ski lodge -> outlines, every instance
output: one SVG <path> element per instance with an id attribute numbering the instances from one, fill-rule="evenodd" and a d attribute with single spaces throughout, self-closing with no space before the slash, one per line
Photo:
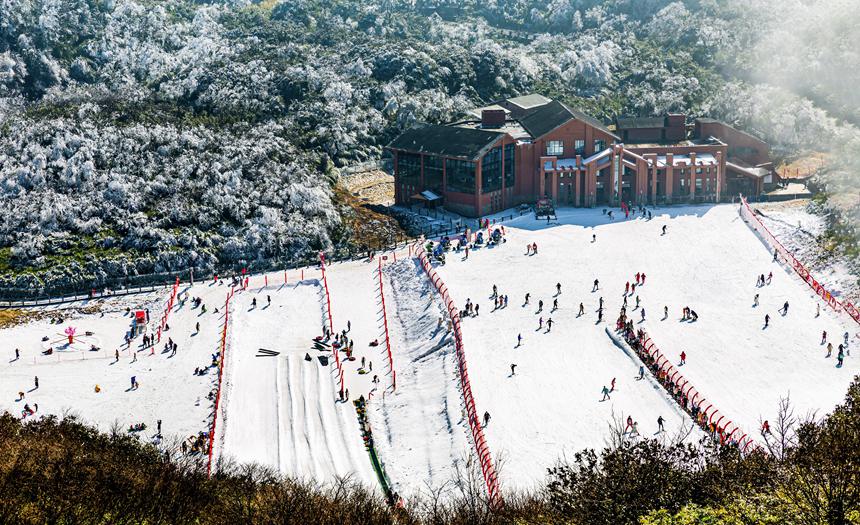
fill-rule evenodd
<path id="1" fill-rule="evenodd" d="M 471 111 L 465 119 L 444 125 L 423 125 L 405 131 L 389 144 L 395 178 L 395 200 L 397 204 L 427 203 L 430 194 L 434 203 L 466 216 L 481 216 L 547 197 L 558 206 L 590 207 L 624 202 L 647 205 L 695 202 L 719 202 L 741 194 L 758 195 L 768 183 L 775 182 L 767 143 L 713 119 L 698 118 L 688 125 L 685 114 L 670 114 L 663 117 L 618 118 L 609 126 L 578 110 L 535 93 L 503 100 Z"/>

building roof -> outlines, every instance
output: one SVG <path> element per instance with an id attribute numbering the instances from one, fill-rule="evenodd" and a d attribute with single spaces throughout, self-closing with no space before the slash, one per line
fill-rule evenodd
<path id="1" fill-rule="evenodd" d="M 616 130 L 627 129 L 636 129 L 663 128 L 665 125 L 665 117 L 621 117 L 616 119 Z"/>
<path id="2" fill-rule="evenodd" d="M 386 147 L 393 149 L 473 160 L 477 159 L 491 146 L 507 134 L 496 131 L 488 131 L 456 126 L 427 125 L 406 130 Z"/>
<path id="3" fill-rule="evenodd" d="M 560 102 L 553 100 L 526 113 L 518 119 L 521 124 L 532 137 L 536 139 L 550 132 L 569 121 L 574 119 L 582 121 L 608 134 L 617 139 L 619 138 L 598 120 L 580 111 L 572 109 Z"/>
<path id="4" fill-rule="evenodd" d="M 727 161 L 726 164 L 726 169 L 750 178 L 763 178 L 770 174 L 770 171 L 764 168 L 756 167 L 746 167 Z"/>
<path id="5" fill-rule="evenodd" d="M 539 94 L 529 94 L 524 96 L 514 97 L 506 100 L 524 110 L 530 109 L 547 104 L 552 100 Z"/>

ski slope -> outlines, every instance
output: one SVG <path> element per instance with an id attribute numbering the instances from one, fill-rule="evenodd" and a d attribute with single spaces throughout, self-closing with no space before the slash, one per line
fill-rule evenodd
<path id="1" fill-rule="evenodd" d="M 699 439 L 700 431 L 688 432 L 691 422 L 649 375 L 637 380 L 639 363 L 609 338 L 623 300 L 624 284 L 643 271 L 647 282 L 628 297 L 628 313 L 668 357 L 688 356 L 680 371 L 711 403 L 756 438 L 761 420 L 775 420 L 780 397 L 789 396 L 797 414 L 823 415 L 842 399 L 852 378 L 859 373 L 857 326 L 822 307 L 816 318 L 816 295 L 788 269 L 772 261 L 772 253 L 741 220 L 734 205 L 653 208 L 654 219 L 609 220 L 600 209 L 563 209 L 551 224 L 525 216 L 505 223 L 506 244 L 471 250 L 468 259 L 451 251 L 438 272 L 461 308 L 468 299 L 480 305 L 480 316 L 463 318 L 464 347 L 478 413 L 492 416 L 484 431 L 505 489 L 530 489 L 545 480 L 546 469 L 583 448 L 600 448 L 617 437 L 629 415 L 637 422 L 640 437 Z M 450 484 L 474 450 L 465 418 L 452 334 L 437 292 L 419 266 L 401 252 L 383 261 L 382 272 L 394 369 L 388 365 L 379 284 L 379 259 L 332 264 L 326 270 L 334 330 L 354 341 L 354 360 L 343 360 L 344 384 L 351 401 L 339 402 L 339 381 L 329 352 L 313 351 L 311 342 L 327 321 L 319 270 L 300 283 L 279 273 L 250 277 L 250 286 L 232 298 L 222 402 L 224 417 L 217 426 L 216 455 L 222 459 L 260 463 L 287 475 L 324 482 L 349 475 L 371 487 L 379 486 L 364 445 L 352 399 L 370 399 L 367 412 L 380 459 L 395 491 L 406 497 Z M 149 426 L 139 437 L 155 441 L 155 420 L 162 419 L 165 439 L 183 438 L 210 429 L 216 368 L 208 368 L 218 350 L 228 284 L 208 282 L 183 287 L 160 346 L 143 350 L 137 337 L 127 349 L 122 342 L 131 320 L 125 309 L 149 308 L 158 320 L 169 291 L 32 309 L 37 318 L 0 331 L 5 358 L 0 361 L 0 408 L 20 416 L 24 403 L 39 404 L 39 415 L 72 412 L 103 430 L 143 422 Z M 836 347 L 846 330 L 852 334 L 843 368 L 820 342 L 823 329 Z M 62 348 L 63 329 L 75 326 L 81 345 Z M 508 307 L 493 311 L 492 285 L 509 298 Z M 680 321 L 684 305 L 698 312 L 698 322 Z M 756 275 L 774 273 L 770 284 L 756 289 Z M 168 337 L 180 346 L 175 356 L 162 351 Z M 616 388 L 605 401 L 600 390 L 615 378 Z M 604 322 L 596 322 L 599 297 L 605 300 Z M 538 255 L 526 255 L 526 243 L 538 243 Z M 192 307 L 192 297 L 200 297 L 208 309 Z M 130 376 L 136 376 L 141 388 L 129 391 Z M 47 344 L 58 348 L 52 356 L 41 355 Z M 63 315 L 62 325 L 49 323 L 50 315 Z M 665 419 L 665 432 L 657 433 L 657 417 Z M 771 316 L 770 327 L 763 328 L 765 312 Z M 193 375 L 194 368 L 206 368 L 206 375 Z M 777 312 L 788 301 L 788 315 Z M 580 301 L 586 314 L 577 316 Z M 102 349 L 88 352 L 89 343 Z"/>
<path id="2" fill-rule="evenodd" d="M 375 482 L 352 402 L 339 402 L 335 370 L 330 352 L 321 353 L 312 348 L 313 338 L 320 334 L 324 317 L 322 288 L 317 280 L 299 283 L 247 289 L 234 295 L 230 305 L 231 313 L 224 392 L 226 403 L 221 427 L 223 431 L 220 459 L 259 464 L 295 478 L 325 483 L 349 476 L 372 487 Z M 277 355 L 263 354 L 260 349 L 275 351 Z M 305 354 L 311 354 L 312 361 L 305 361 Z M 328 359 L 325 365 L 320 357 Z"/>
<path id="3" fill-rule="evenodd" d="M 457 360 L 453 337 L 448 325 L 445 309 L 426 275 L 413 258 L 398 261 L 384 267 L 384 279 L 388 304 L 391 310 L 389 321 L 392 351 L 397 372 L 397 389 L 373 398 L 369 414 L 379 454 L 396 492 L 405 497 L 443 487 L 455 479 L 457 468 L 463 469 L 472 451 L 469 430 L 464 414 L 457 370 Z"/>
<path id="4" fill-rule="evenodd" d="M 820 340 L 823 329 L 833 338 L 854 327 L 822 308 L 820 317 L 815 317 L 816 296 L 790 270 L 772 262 L 772 254 L 738 216 L 736 205 L 658 208 L 653 219 L 610 220 L 599 210 L 560 210 L 559 221 L 551 224 L 525 216 L 506 223 L 507 242 L 499 246 L 472 250 L 466 261 L 461 254 L 450 254 L 438 271 L 461 308 L 468 298 L 481 305 L 479 317 L 464 319 L 464 341 L 469 359 L 473 390 L 479 410 L 489 410 L 492 419 L 486 431 L 492 450 L 508 457 L 507 473 L 502 468 L 502 479 L 510 485 L 540 479 L 540 472 L 561 452 L 602 446 L 611 418 L 630 415 L 640 422 L 640 434 L 654 435 L 658 413 L 668 420 L 667 429 L 687 420 L 659 393 L 632 379 L 639 368 L 608 341 L 603 327 L 613 327 L 623 300 L 624 286 L 640 271 L 647 275 L 646 284 L 629 297 L 628 312 L 638 327 L 644 327 L 665 354 L 678 356 L 685 350 L 688 362 L 679 369 L 705 397 L 752 435 L 757 435 L 761 419 L 774 420 L 780 398 L 789 394 L 798 414 L 816 410 L 820 416 L 841 401 L 854 375 L 860 371 L 856 357 L 848 356 L 842 368 L 835 368 L 835 354 L 827 360 Z M 492 284 L 510 296 L 508 308 L 493 312 Z M 600 390 L 616 376 L 619 385 L 611 403 L 601 403 Z M 680 322 L 682 307 L 691 306 L 699 316 L 698 322 Z M 771 285 L 756 289 L 756 275 L 775 272 Z M 597 325 L 596 309 L 601 295 L 606 300 L 605 322 Z M 537 327 L 540 316 L 554 319 L 551 334 Z M 550 312 L 557 282 L 562 285 L 558 312 Z M 637 294 L 647 315 L 644 323 L 634 303 Z M 538 244 L 538 255 L 526 256 L 526 243 Z M 788 300 L 790 312 L 784 317 L 776 312 Z M 586 316 L 576 318 L 579 303 L 584 302 Z M 771 327 L 763 329 L 764 313 L 771 315 Z M 752 308 L 754 293 L 760 293 L 761 306 Z M 593 279 L 600 279 L 600 290 L 592 293 Z M 545 311 L 536 314 L 538 300 L 543 299 Z M 523 306 L 525 292 L 532 294 L 529 306 Z M 516 349 L 517 334 L 523 334 L 523 346 Z M 510 363 L 517 363 L 516 376 L 510 376 Z M 669 319 L 663 319 L 663 306 L 669 306 Z M 668 235 L 660 235 L 665 223 Z"/>

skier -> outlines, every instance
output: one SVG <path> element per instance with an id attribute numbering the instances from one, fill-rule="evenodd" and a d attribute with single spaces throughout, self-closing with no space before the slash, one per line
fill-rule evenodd
<path id="1" fill-rule="evenodd" d="M 685 364 L 686 360 L 686 355 L 685 351 L 682 351 L 680 355 L 681 361 L 680 359 L 680 364 L 683 365 Z"/>
<path id="2" fill-rule="evenodd" d="M 517 365 L 512 363 L 510 366 L 511 370 L 511 376 L 515 375 L 515 369 Z"/>
<path id="3" fill-rule="evenodd" d="M 612 398 L 610 398 L 609 389 L 604 385 L 602 389 L 603 398 L 602 401 L 604 401 Z"/>
<path id="4" fill-rule="evenodd" d="M 827 353 L 826 358 L 828 358 L 832 355 L 832 351 L 833 347 L 832 343 L 828 343 L 827 346 Z"/>
<path id="5" fill-rule="evenodd" d="M 641 310 L 641 321 L 644 322 L 646 317 L 644 306 Z"/>
<path id="6" fill-rule="evenodd" d="M 256 298 L 253 298 L 252 301 L 252 308 L 256 308 L 257 303 Z"/>
<path id="7" fill-rule="evenodd" d="M 132 390 L 136 389 L 138 384 L 136 378 L 136 376 L 131 376 L 130 380 L 131 388 Z"/>
<path id="8" fill-rule="evenodd" d="M 543 320 L 542 315 L 539 319 L 539 331 L 543 326 Z"/>
<path id="9" fill-rule="evenodd" d="M 528 293 L 525 294 L 524 306 L 529 304 L 529 302 L 530 294 Z"/>
<path id="10" fill-rule="evenodd" d="M 641 380 L 644 379 L 644 371 L 645 373 L 644 365 L 640 365 L 639 370 L 639 378 L 637 379 Z"/>
<path id="11" fill-rule="evenodd" d="M 773 262 L 777 262 L 778 252 L 775 248 L 773 256 Z"/>
<path id="12" fill-rule="evenodd" d="M 584 315 L 584 307 L 583 303 L 580 303 L 579 308 L 578 317 Z"/>
<path id="13" fill-rule="evenodd" d="M 351 332 L 351 322 L 349 319 L 347 322 L 347 332 Z"/>
<path id="14" fill-rule="evenodd" d="M 635 275 L 635 280 L 636 284 L 639 284 L 640 280 L 640 277 L 641 275 L 638 271 Z"/>
<path id="15" fill-rule="evenodd" d="M 34 390 L 39 388 L 39 380 L 38 376 L 35 376 L 34 379 Z"/>
<path id="16" fill-rule="evenodd" d="M 488 411 L 485 411 L 483 418 L 484 422 L 484 426 L 485 428 L 488 424 L 490 419 L 490 415 Z"/>
<path id="17" fill-rule="evenodd" d="M 562 284 L 558 283 L 556 284 L 557 294 L 558 295 L 562 294 L 561 293 L 561 285 Z"/>
<path id="18" fill-rule="evenodd" d="M 552 311 L 556 311 L 558 308 L 558 300 L 554 298 L 553 303 Z"/>
<path id="19" fill-rule="evenodd" d="M 668 317 L 668 306 L 664 306 L 664 319 L 667 319 Z"/>
<path id="20" fill-rule="evenodd" d="M 536 243 L 533 243 L 532 246 L 533 255 L 537 255 L 538 252 L 537 245 Z"/>
<path id="21" fill-rule="evenodd" d="M 664 432 L 664 420 L 662 417 L 662 415 L 660 415 L 657 420 L 658 428 L 658 432 Z"/>
<path id="22" fill-rule="evenodd" d="M 614 392 L 616 383 L 616 378 L 613 377 L 611 381 L 610 390 L 610 392 Z"/>
<path id="23" fill-rule="evenodd" d="M 163 420 L 159 419 L 157 421 L 157 436 L 161 436 L 162 432 L 162 421 Z"/>
<path id="24" fill-rule="evenodd" d="M 592 293 L 593 292 L 599 290 L 599 280 L 597 279 L 595 279 L 593 283 Z"/>
<path id="25" fill-rule="evenodd" d="M 787 315 L 787 314 L 789 307 L 789 303 L 790 302 L 786 301 L 783 306 L 782 310 L 782 314 L 783 316 Z"/>
<path id="26" fill-rule="evenodd" d="M 822 337 L 821 344 L 823 344 L 826 342 L 827 338 L 827 333 L 825 329 L 823 332 L 822 330 Z"/>
<path id="27" fill-rule="evenodd" d="M 198 322 L 196 322 L 196 333 L 199 333 L 200 331 L 200 323 Z"/>
<path id="28" fill-rule="evenodd" d="M 627 433 L 629 429 L 633 428 L 634 424 L 634 422 L 631 415 L 628 415 L 628 417 L 626 421 L 626 425 L 623 433 Z"/>
<path id="29" fill-rule="evenodd" d="M 756 307 L 759 305 L 759 295 L 757 292 L 754 297 L 754 302 L 753 306 Z"/>
<path id="30" fill-rule="evenodd" d="M 530 255 L 531 251 L 531 245 L 529 244 L 527 244 L 527 250 L 526 255 Z"/>
<path id="31" fill-rule="evenodd" d="M 768 276 L 766 281 L 768 285 L 772 282 L 772 272 L 769 272 Z"/>
<path id="32" fill-rule="evenodd" d="M 118 363 L 119 357 L 119 353 L 117 348 L 115 351 L 115 359 Z"/>
<path id="33" fill-rule="evenodd" d="M 592 243 L 596 242 L 596 234 L 593 234 L 592 239 Z"/>
<path id="34" fill-rule="evenodd" d="M 846 330 L 843 335 L 844 341 L 844 343 L 847 347 L 849 339 L 849 334 Z"/>
<path id="35" fill-rule="evenodd" d="M 761 430 L 762 434 L 768 434 L 770 433 L 770 429 L 768 420 L 765 420 L 762 425 L 762 426 Z"/>
<path id="36" fill-rule="evenodd" d="M 522 339 L 522 335 L 520 334 L 518 334 L 517 339 L 517 348 L 521 346 Z"/>
<path id="37" fill-rule="evenodd" d="M 541 300 L 539 300 L 538 307 L 538 312 L 542 312 L 543 305 L 543 301 Z"/>
<path id="38" fill-rule="evenodd" d="M 638 295 L 635 298 L 636 304 L 635 308 L 639 308 L 640 304 L 640 299 Z"/>
<path id="39" fill-rule="evenodd" d="M 628 280 L 625 285 L 625 290 L 624 294 L 626 295 L 629 293 L 630 287 L 630 283 Z"/>
<path id="40" fill-rule="evenodd" d="M 769 325 L 769 320 L 770 318 L 768 314 L 766 314 L 765 317 L 765 323 L 764 328 L 767 328 Z"/>
<path id="41" fill-rule="evenodd" d="M 638 437 L 639 436 L 638 427 L 638 422 L 633 422 L 632 429 L 630 433 L 630 435 L 631 437 L 636 436 Z"/>
<path id="42" fill-rule="evenodd" d="M 497 286 L 498 285 L 493 284 L 492 289 L 492 296 L 490 297 L 496 298 L 498 297 Z"/>
<path id="43" fill-rule="evenodd" d="M 820 303 L 817 303 L 816 306 L 816 317 L 819 317 L 820 315 Z"/>
<path id="44" fill-rule="evenodd" d="M 15 360 L 17 361 L 20 357 L 20 352 L 18 348 L 16 348 L 15 351 Z"/>
<path id="45" fill-rule="evenodd" d="M 474 306 L 474 315 L 476 318 L 479 314 L 479 306 L 480 305 L 476 304 Z"/>
<path id="46" fill-rule="evenodd" d="M 662 228 L 662 235 L 665 235 L 667 230 L 667 225 L 663 225 Z"/>
<path id="47" fill-rule="evenodd" d="M 599 299 L 599 308 L 602 309 L 603 307 L 604 301 L 602 297 L 602 295 Z"/>

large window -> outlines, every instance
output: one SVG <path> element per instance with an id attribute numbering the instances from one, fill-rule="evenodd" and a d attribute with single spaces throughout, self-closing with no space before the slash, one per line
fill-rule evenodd
<path id="1" fill-rule="evenodd" d="M 506 188 L 513 188 L 515 184 L 515 144 L 507 144 L 504 148 L 504 182 Z"/>
<path id="2" fill-rule="evenodd" d="M 425 155 L 424 160 L 424 173 L 425 187 L 432 190 L 440 191 L 443 186 L 443 173 L 444 159 L 436 156 Z"/>
<path id="3" fill-rule="evenodd" d="M 606 143 L 604 140 L 600 139 L 596 139 L 595 141 L 594 139 L 594 153 L 597 153 L 604 150 L 606 147 Z"/>
<path id="4" fill-rule="evenodd" d="M 482 182 L 482 193 L 488 193 L 501 189 L 501 179 L 502 175 L 501 168 L 502 147 L 496 147 L 492 149 L 483 157 L 481 170 Z"/>
<path id="5" fill-rule="evenodd" d="M 471 194 L 475 194 L 475 163 L 470 161 L 465 161 L 453 159 L 446 159 L 447 191 Z"/>
<path id="6" fill-rule="evenodd" d="M 563 147 L 563 141 L 559 140 L 553 141 L 547 141 L 546 152 L 546 156 L 562 156 L 564 148 Z"/>
<path id="7" fill-rule="evenodd" d="M 414 186 L 420 185 L 421 173 L 421 155 L 403 152 L 399 152 L 397 159 L 397 165 L 399 183 Z"/>
<path id="8" fill-rule="evenodd" d="M 574 143 L 575 147 L 575 155 L 585 155 L 585 140 L 581 140 L 577 139 Z"/>

